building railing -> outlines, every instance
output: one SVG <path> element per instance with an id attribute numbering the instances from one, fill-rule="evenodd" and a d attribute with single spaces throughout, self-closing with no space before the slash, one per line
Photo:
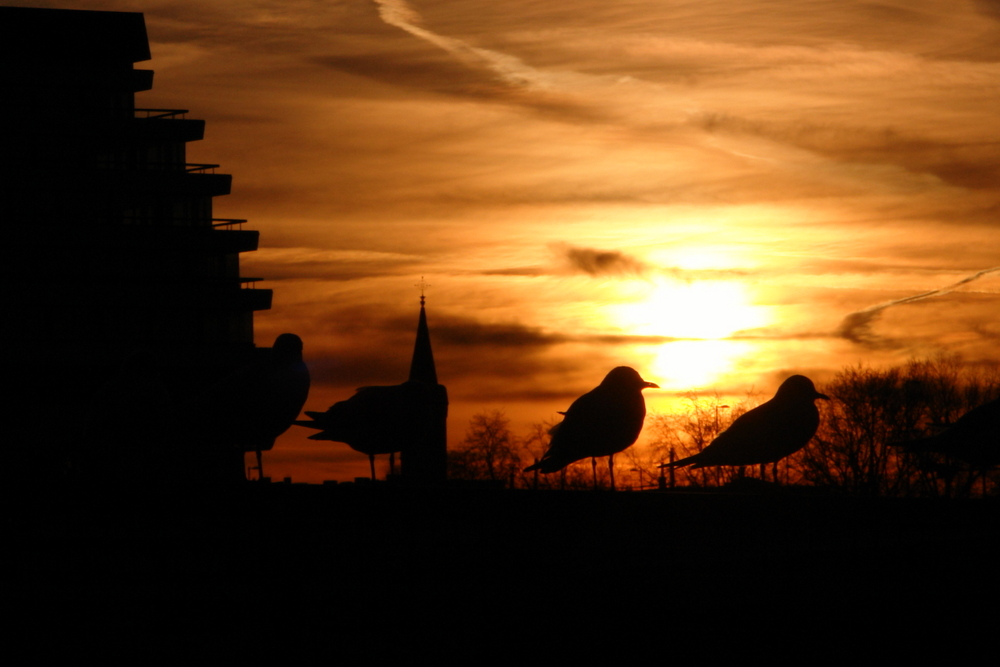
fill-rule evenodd
<path id="1" fill-rule="evenodd" d="M 212 218 L 212 227 L 218 229 L 233 229 L 233 225 L 238 230 L 242 230 L 242 224 L 248 221 L 244 219 Z"/>
<path id="2" fill-rule="evenodd" d="M 199 216 L 169 218 L 149 215 L 125 215 L 122 221 L 126 224 L 141 226 L 200 228 L 205 229 L 206 218 Z M 224 231 L 242 231 L 242 225 L 248 221 L 244 219 L 216 218 L 209 218 L 208 223 L 213 230 Z"/>
<path id="3" fill-rule="evenodd" d="M 186 173 L 205 173 L 205 172 L 213 174 L 215 173 L 215 169 L 221 166 L 217 164 L 187 163 L 184 166 Z"/>
<path id="4" fill-rule="evenodd" d="M 251 289 L 251 290 L 256 288 L 256 283 L 264 280 L 264 278 L 256 277 L 240 277 L 239 280 L 243 284 L 242 289 Z"/>
<path id="5" fill-rule="evenodd" d="M 136 118 L 175 118 L 184 119 L 189 110 L 181 109 L 163 109 L 141 108 L 134 109 Z"/>
<path id="6" fill-rule="evenodd" d="M 106 170 L 119 171 L 148 172 L 175 172 L 182 171 L 188 173 L 202 173 L 215 174 L 215 169 L 219 168 L 220 164 L 198 163 L 186 163 L 166 161 L 158 162 L 145 161 L 141 162 L 130 162 L 124 159 L 107 159 L 98 163 L 99 167 Z"/>

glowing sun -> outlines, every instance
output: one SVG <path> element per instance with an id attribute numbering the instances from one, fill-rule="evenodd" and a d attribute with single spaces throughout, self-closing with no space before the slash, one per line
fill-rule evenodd
<path id="1" fill-rule="evenodd" d="M 769 323 L 767 307 L 752 304 L 746 285 L 730 281 L 673 281 L 664 279 L 651 285 L 645 298 L 619 307 L 615 313 L 617 323 L 632 334 L 681 339 L 659 343 L 649 370 L 657 375 L 657 381 L 662 387 L 682 390 L 705 386 L 732 369 L 742 356 L 749 353 L 752 347 L 747 342 L 724 340 L 738 331 L 763 326 Z"/>

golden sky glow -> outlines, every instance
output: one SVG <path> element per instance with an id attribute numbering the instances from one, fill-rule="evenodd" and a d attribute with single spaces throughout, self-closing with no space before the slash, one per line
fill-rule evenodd
<path id="1" fill-rule="evenodd" d="M 506 406 L 516 428 L 553 417 L 616 365 L 631 365 L 665 388 L 648 399 L 697 388 L 741 395 L 751 387 L 770 393 L 790 373 L 801 372 L 821 383 L 847 363 L 885 364 L 943 351 L 960 353 L 967 362 L 997 358 L 1000 238 L 1000 8 L 987 0 L 673 2 L 669 0 L 600 1 L 288 0 L 66 1 L 12 5 L 145 12 L 153 57 L 154 90 L 138 95 L 138 106 L 185 109 L 207 121 L 206 140 L 190 147 L 189 161 L 218 163 L 234 177 L 233 195 L 216 200 L 217 216 L 247 218 L 261 233 L 261 251 L 244 257 L 244 275 L 263 276 L 275 291 L 273 310 L 257 316 L 257 344 L 268 345 L 284 330 L 301 334 L 315 382 L 307 409 L 322 410 L 360 386 L 404 381 L 417 320 L 419 277 L 428 281 L 428 313 L 439 376 L 451 395 L 450 438 L 460 442 L 471 413 Z M 294 427 L 269 455 L 272 475 L 317 480 L 366 474 L 364 457 L 336 444 L 313 445 Z"/>

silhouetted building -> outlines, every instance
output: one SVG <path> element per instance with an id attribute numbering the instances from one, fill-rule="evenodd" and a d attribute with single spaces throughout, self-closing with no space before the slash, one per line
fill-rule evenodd
<path id="1" fill-rule="evenodd" d="M 404 479 L 432 483 L 445 481 L 447 473 L 447 422 L 448 400 L 446 387 L 438 383 L 425 310 L 425 298 L 422 294 L 418 326 L 408 382 L 417 383 L 425 388 L 427 395 L 424 418 L 425 432 L 421 438 L 409 438 L 402 448 L 402 467 Z"/>
<path id="2" fill-rule="evenodd" d="M 135 108 L 134 95 L 152 87 L 153 71 L 133 69 L 133 64 L 151 58 L 142 14 L 0 7 L 0 85 L 5 93 L 0 113 L 5 131 L 0 135 L 2 216 L 7 252 L 1 267 L 7 292 L 2 340 L 2 367 L 18 396 L 4 405 L 4 425 L 26 463 L 37 466 L 68 465 L 76 469 L 100 468 L 102 452 L 121 462 L 113 452 L 125 446 L 141 449 L 168 430 L 168 405 L 253 357 L 253 311 L 270 308 L 271 290 L 253 289 L 255 279 L 239 275 L 239 253 L 257 249 L 258 232 L 238 229 L 242 221 L 213 218 L 213 197 L 230 193 L 231 176 L 214 173 L 216 165 L 187 163 L 186 144 L 203 138 L 205 122 L 186 118 L 186 110 Z M 109 444 L 106 426 L 118 422 Z"/>

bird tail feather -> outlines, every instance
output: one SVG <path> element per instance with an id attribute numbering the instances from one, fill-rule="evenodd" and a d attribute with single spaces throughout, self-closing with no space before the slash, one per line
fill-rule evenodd
<path id="1" fill-rule="evenodd" d="M 547 474 L 558 471 L 565 467 L 569 463 L 562 463 L 561 465 L 552 459 L 547 459 L 543 458 L 543 459 L 532 465 L 524 469 L 524 472 L 528 472 L 537 470 L 544 474 Z"/>
<path id="2" fill-rule="evenodd" d="M 693 455 L 678 460 L 670 463 L 663 464 L 664 467 L 669 467 L 673 468 L 677 467 L 681 467 L 693 464 L 697 462 L 698 455 Z"/>

